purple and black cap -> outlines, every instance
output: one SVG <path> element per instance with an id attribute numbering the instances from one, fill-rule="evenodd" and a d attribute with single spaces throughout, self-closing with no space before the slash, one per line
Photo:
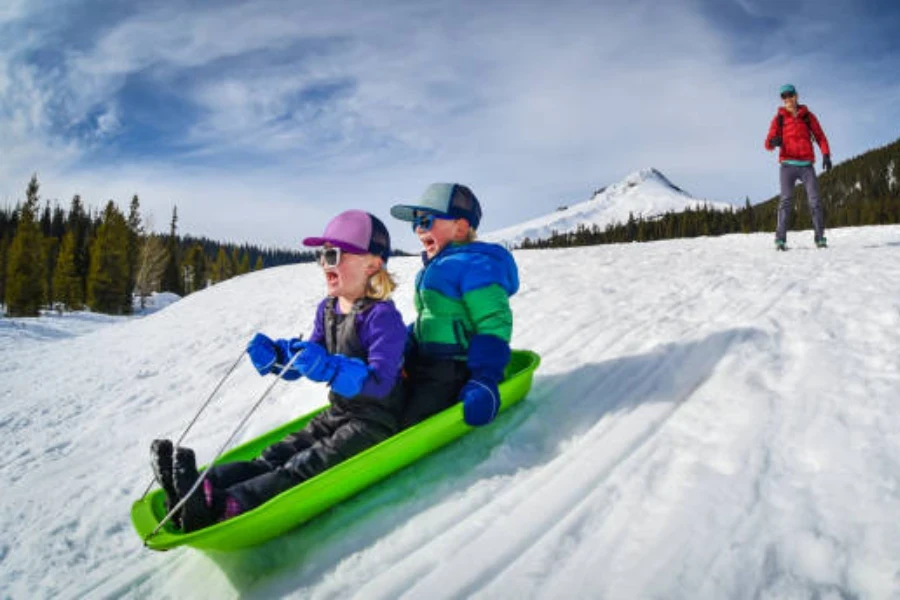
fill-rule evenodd
<path id="1" fill-rule="evenodd" d="M 391 208 L 391 215 L 399 220 L 413 222 L 417 216 L 429 213 L 445 217 L 466 219 L 473 229 L 477 229 L 482 215 L 480 204 L 473 192 L 465 185 L 453 183 L 432 183 L 425 191 L 416 203 L 407 205 L 401 204 L 396 205 Z"/>
<path id="2" fill-rule="evenodd" d="M 367 212 L 359 210 L 348 210 L 336 216 L 328 223 L 322 236 L 305 238 L 302 242 L 304 246 L 315 247 L 323 246 L 327 243 L 339 248 L 344 251 L 357 254 L 364 254 L 369 253 L 381 257 L 386 263 L 391 251 L 389 234 L 383 222 L 373 215 Z"/>

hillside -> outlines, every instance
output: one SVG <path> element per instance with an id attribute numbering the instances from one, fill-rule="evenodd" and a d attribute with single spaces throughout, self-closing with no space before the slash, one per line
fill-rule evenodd
<path id="1" fill-rule="evenodd" d="M 0 473 L 5 487 L 0 510 L 0 597 L 21 598 L 597 598 L 888 598 L 897 596 L 900 529 L 900 226 L 834 229 L 829 250 L 814 250 L 810 231 L 798 236 L 793 252 L 773 253 L 768 233 L 515 253 L 523 286 L 512 302 L 515 318 L 513 346 L 537 350 L 544 359 L 529 397 L 498 420 L 279 539 L 246 552 L 206 555 L 185 548 L 161 554 L 145 550 L 129 526 L 129 507 L 150 481 L 147 448 L 153 437 L 178 435 L 256 330 L 276 336 L 308 331 L 324 286 L 315 265 L 291 265 L 238 276 L 145 317 L 98 317 L 82 313 L 36 319 L 0 319 Z M 268 384 L 244 361 L 187 440 L 206 462 Z M 278 386 L 238 437 L 245 440 L 325 401 L 324 388 L 302 381 Z M 390 260 L 399 280 L 398 308 L 411 320 L 415 257 Z"/>

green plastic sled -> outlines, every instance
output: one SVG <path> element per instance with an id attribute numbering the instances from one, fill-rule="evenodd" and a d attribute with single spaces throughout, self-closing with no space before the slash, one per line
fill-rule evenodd
<path id="1" fill-rule="evenodd" d="M 166 515 L 165 498 L 162 489 L 155 489 L 133 504 L 130 517 L 135 530 L 148 548 L 161 551 L 184 545 L 206 550 L 229 551 L 256 545 L 279 535 L 299 525 L 402 468 L 469 432 L 474 429 L 464 423 L 461 404 L 457 404 L 312 478 L 284 492 L 260 506 L 237 517 L 191 533 L 183 533 L 169 521 L 154 535 L 150 535 Z M 534 372 L 540 363 L 540 357 L 532 351 L 513 350 L 504 381 L 499 385 L 502 412 L 522 400 L 530 389 Z M 263 449 L 300 429 L 325 406 L 222 454 L 217 463 L 250 460 L 260 454 Z"/>

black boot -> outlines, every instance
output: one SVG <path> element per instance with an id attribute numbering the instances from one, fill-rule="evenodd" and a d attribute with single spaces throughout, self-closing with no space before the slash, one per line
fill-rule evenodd
<path id="1" fill-rule="evenodd" d="M 151 467 L 156 481 L 164 491 L 166 498 L 166 506 L 167 512 L 176 505 L 180 497 L 175 489 L 173 475 L 173 443 L 167 439 L 156 439 L 151 444 Z M 181 527 L 181 518 L 180 511 L 172 516 L 172 522 L 177 526 Z"/>
<path id="2" fill-rule="evenodd" d="M 217 521 L 217 515 L 212 507 L 207 504 L 202 486 L 201 485 L 188 497 L 182 508 L 181 518 L 183 531 L 187 533 L 209 526 Z M 181 498 L 185 497 L 199 478 L 194 452 L 187 448 L 178 447 L 175 452 L 174 469 L 173 475 L 175 488 Z"/>

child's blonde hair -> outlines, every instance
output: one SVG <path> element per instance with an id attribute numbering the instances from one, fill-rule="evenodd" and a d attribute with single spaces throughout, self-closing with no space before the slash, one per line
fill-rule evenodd
<path id="1" fill-rule="evenodd" d="M 393 277 L 383 265 L 378 271 L 371 276 L 368 280 L 366 288 L 366 297 L 378 301 L 388 300 L 397 286 L 396 282 Z"/>

